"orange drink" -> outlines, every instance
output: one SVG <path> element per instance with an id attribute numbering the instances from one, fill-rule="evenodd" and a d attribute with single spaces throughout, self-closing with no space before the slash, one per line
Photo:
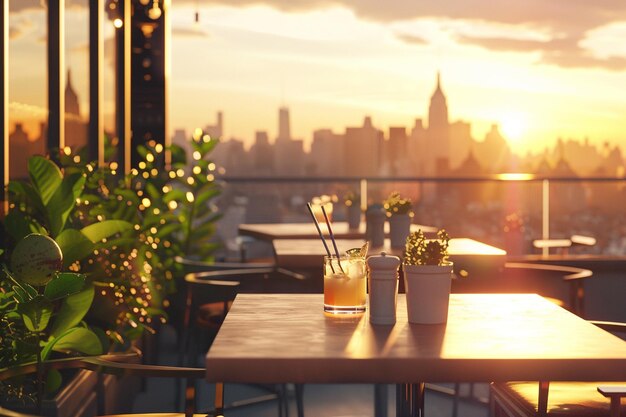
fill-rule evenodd
<path id="1" fill-rule="evenodd" d="M 346 314 L 361 313 L 365 311 L 366 305 L 366 285 L 367 281 L 365 261 L 364 257 L 353 257 L 343 256 L 339 258 L 335 256 L 327 257 L 326 255 L 324 265 L 324 311 L 329 313 L 340 314 Z"/>

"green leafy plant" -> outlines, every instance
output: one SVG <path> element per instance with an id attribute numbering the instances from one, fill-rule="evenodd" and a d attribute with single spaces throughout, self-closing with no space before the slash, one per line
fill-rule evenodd
<path id="1" fill-rule="evenodd" d="M 437 232 L 437 239 L 426 239 L 424 233 L 420 230 L 411 233 L 407 238 L 404 252 L 403 261 L 404 265 L 443 265 L 447 262 L 448 256 L 449 236 L 445 230 L 442 229 Z"/>
<path id="2" fill-rule="evenodd" d="M 97 355 L 103 353 L 103 340 L 83 320 L 91 305 L 94 295 L 94 287 L 86 283 L 84 274 L 60 271 L 63 257 L 60 247 L 50 237 L 40 234 L 30 234 L 19 241 L 11 253 L 10 268 L 3 263 L 0 270 L 0 344 L 2 348 L 0 356 L 0 368 L 4 368 L 32 362 L 41 366 L 45 361 L 50 360 L 55 352 L 64 354 L 79 353 L 90 355 Z M 61 375 L 52 369 L 46 376 L 38 372 L 37 388 L 39 401 L 43 393 L 45 379 L 45 390 L 50 393 L 57 390 L 61 382 Z M 0 392 L 11 393 L 11 383 L 0 385 Z"/>
<path id="3" fill-rule="evenodd" d="M 221 192 L 213 177 L 217 167 L 208 157 L 218 142 L 196 130 L 189 166 L 184 150 L 174 145 L 171 149 L 171 169 L 165 169 L 165 148 L 153 141 L 137 148 L 143 160 L 125 178 L 119 175 L 117 161 L 98 167 L 96 163 L 87 161 L 80 153 L 73 153 L 68 147 L 59 153 L 59 167 L 47 158 L 36 156 L 29 159 L 29 180 L 10 182 L 11 208 L 2 225 L 7 231 L 6 248 L 10 248 L 22 237 L 33 232 L 47 234 L 56 239 L 65 256 L 65 266 L 68 271 L 83 273 L 95 290 L 95 299 L 87 320 L 103 328 L 112 341 L 122 343 L 137 338 L 145 331 L 151 331 L 154 320 L 164 321 L 168 294 L 175 292 L 176 255 L 192 255 L 203 260 L 210 260 L 217 245 L 212 240 L 219 215 L 212 201 Z"/>
<path id="4" fill-rule="evenodd" d="M 401 196 L 399 192 L 392 192 L 383 203 L 383 207 L 385 208 L 388 217 L 398 214 L 407 214 L 412 215 L 412 201 L 409 199 Z"/>

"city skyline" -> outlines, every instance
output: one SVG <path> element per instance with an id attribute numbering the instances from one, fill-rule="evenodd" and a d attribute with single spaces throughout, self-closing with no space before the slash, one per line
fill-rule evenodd
<path id="1" fill-rule="evenodd" d="M 482 138 L 496 122 L 515 151 L 540 150 L 561 138 L 588 139 L 596 146 L 608 141 L 626 150 L 626 130 L 623 122 L 626 99 L 616 85 L 626 85 L 626 52 L 621 41 L 626 33 L 626 7 L 617 1 L 604 2 L 600 5 L 537 0 L 520 5 L 506 0 L 490 7 L 486 1 L 474 0 L 471 7 L 462 7 L 462 2 L 412 5 L 391 1 L 384 11 L 369 2 L 337 1 L 284 3 L 280 1 L 196 2 L 180 0 L 172 7 L 172 126 L 190 129 L 205 124 L 216 111 L 222 110 L 226 116 L 224 136 L 244 139 L 250 147 L 256 130 L 265 129 L 273 140 L 275 136 L 275 108 L 285 104 L 291 109 L 293 136 L 310 143 L 312 131 L 323 126 L 335 131 L 360 124 L 364 116 L 369 115 L 378 127 L 411 126 L 414 119 L 426 115 L 433 74 L 440 68 L 451 104 L 450 119 L 471 121 L 473 137 Z M 24 120 L 30 137 L 38 135 L 39 121 L 45 116 L 45 52 L 41 39 L 45 34 L 45 13 L 37 1 L 11 2 L 10 95 L 11 125 Z M 86 44 L 87 38 L 86 0 L 72 1 L 68 3 L 66 51 L 83 116 L 88 112 Z M 112 93 L 105 87 L 105 112 L 108 127 L 112 126 Z M 112 26 L 105 25 L 105 54 L 110 58 Z M 107 86 L 111 86 L 110 68 L 107 64 Z M 199 22 L 194 22 L 195 11 L 199 11 Z"/>

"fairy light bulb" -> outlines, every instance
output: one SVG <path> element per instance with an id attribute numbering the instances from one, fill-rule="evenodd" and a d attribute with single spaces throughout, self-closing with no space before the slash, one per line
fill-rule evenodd
<path id="1" fill-rule="evenodd" d="M 158 0 L 154 0 L 152 5 L 148 12 L 149 19 L 156 20 L 160 18 L 162 13 L 161 9 L 158 4 Z"/>

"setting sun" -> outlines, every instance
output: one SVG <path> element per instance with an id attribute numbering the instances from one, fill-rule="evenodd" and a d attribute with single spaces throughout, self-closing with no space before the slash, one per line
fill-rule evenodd
<path id="1" fill-rule="evenodd" d="M 500 117 L 500 121 L 501 129 L 505 138 L 512 142 L 517 142 L 524 138 L 525 131 L 526 133 L 528 123 L 524 114 L 517 112 L 512 112 L 504 114 Z"/>

